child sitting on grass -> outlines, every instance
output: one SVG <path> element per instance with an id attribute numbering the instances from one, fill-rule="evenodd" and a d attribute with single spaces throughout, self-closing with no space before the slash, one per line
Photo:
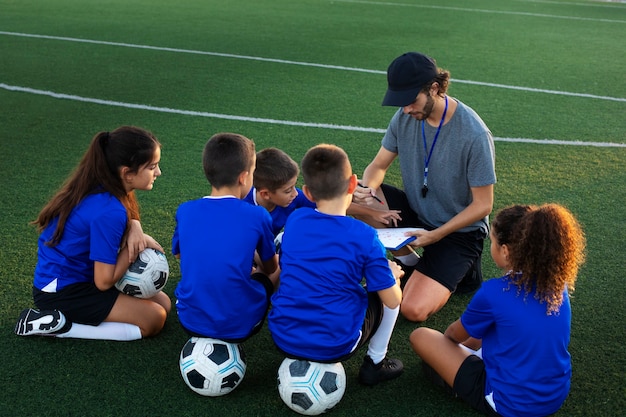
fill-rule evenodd
<path id="1" fill-rule="evenodd" d="M 451 324 L 444 333 L 423 327 L 414 330 L 410 337 L 411 346 L 422 359 L 427 376 L 486 415 L 493 416 L 547 416 L 559 410 L 569 392 L 572 368 L 568 348 L 570 337 L 571 310 L 569 295 L 573 290 L 578 271 L 584 260 L 585 239 L 577 220 L 565 207 L 555 204 L 547 204 L 540 207 L 512 206 L 501 210 L 494 219 L 491 230 L 491 254 L 497 266 L 508 272 L 500 278 L 486 281 L 474 296 L 460 319 Z"/>
<path id="2" fill-rule="evenodd" d="M 388 346 L 399 312 L 401 293 L 398 281 L 403 272 L 398 265 L 386 259 L 385 249 L 371 226 L 345 215 L 357 183 L 346 152 L 333 145 L 318 145 L 308 151 L 302 161 L 305 195 L 317 204 L 317 209 L 303 208 L 296 210 L 287 221 L 282 244 L 281 263 L 281 284 L 272 298 L 272 308 L 268 317 L 268 325 L 275 344 L 287 357 L 330 363 L 346 360 L 369 341 L 368 350 L 359 373 L 359 382 L 369 385 L 397 377 L 404 371 L 401 360 L 386 358 Z M 366 282 L 366 288 L 361 284 L 364 277 Z"/>
<path id="3" fill-rule="evenodd" d="M 181 204 L 176 212 L 176 224 L 172 242 L 172 253 L 180 259 L 181 279 L 175 291 L 177 312 L 181 324 L 190 336 L 215 338 L 234 343 L 242 342 L 260 330 L 268 310 L 270 298 L 276 285 L 267 275 L 277 270 L 278 260 L 273 242 L 272 221 L 267 210 L 242 201 L 252 187 L 256 156 L 254 143 L 246 137 L 231 133 L 220 133 L 211 137 L 205 146 L 203 154 L 203 165 L 206 178 L 212 187 L 211 195 Z M 260 261 L 253 270 L 253 263 L 256 252 Z"/>
<path id="4" fill-rule="evenodd" d="M 161 245 L 150 236 L 143 233 L 139 220 L 140 215 L 135 190 L 152 190 L 155 181 L 160 175 L 161 145 L 151 132 L 134 126 L 122 126 L 110 132 L 100 132 L 95 135 L 77 167 L 62 186 L 41 211 L 34 223 L 39 228 L 38 258 L 33 285 L 33 297 L 36 308 L 22 310 L 14 332 L 22 336 L 40 335 L 70 338 L 129 341 L 154 336 L 162 330 L 171 307 L 169 296 L 161 291 L 149 299 L 142 299 L 121 293 L 115 286 L 141 251 L 147 247 L 162 251 Z"/>

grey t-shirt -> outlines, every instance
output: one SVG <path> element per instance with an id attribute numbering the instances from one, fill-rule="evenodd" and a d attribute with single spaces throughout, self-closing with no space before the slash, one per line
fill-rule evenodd
<path id="1" fill-rule="evenodd" d="M 422 197 L 425 157 L 430 152 L 437 129 L 425 122 L 426 150 L 423 142 L 421 122 L 403 113 L 401 107 L 394 115 L 382 140 L 382 145 L 386 150 L 398 154 L 404 189 L 410 205 L 422 222 L 433 227 L 441 226 L 468 206 L 472 200 L 471 187 L 479 187 L 496 183 L 495 164 L 495 150 L 491 132 L 475 111 L 456 99 L 458 105 L 452 118 L 442 127 L 428 164 L 428 192 L 426 197 Z M 489 221 L 488 216 L 458 231 L 465 232 L 481 229 L 487 234 Z"/>

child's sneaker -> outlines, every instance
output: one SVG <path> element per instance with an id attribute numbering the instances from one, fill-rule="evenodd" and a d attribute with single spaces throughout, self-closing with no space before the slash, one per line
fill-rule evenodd
<path id="1" fill-rule="evenodd" d="M 385 357 L 379 364 L 374 364 L 369 355 L 366 355 L 359 372 L 359 382 L 364 385 L 373 386 L 380 382 L 396 378 L 402 374 L 403 370 L 403 363 L 398 359 L 389 359 Z"/>
<path id="2" fill-rule="evenodd" d="M 66 323 L 66 318 L 59 310 L 39 310 L 28 308 L 21 312 L 17 323 L 14 330 L 15 334 L 22 336 L 41 335 L 49 335 L 53 336 L 63 329 Z"/>

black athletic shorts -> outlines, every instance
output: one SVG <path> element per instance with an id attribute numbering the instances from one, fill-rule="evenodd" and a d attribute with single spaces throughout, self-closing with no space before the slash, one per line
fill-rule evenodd
<path id="1" fill-rule="evenodd" d="M 88 283 L 78 283 L 70 285 L 55 293 L 47 293 L 33 287 L 33 299 L 38 309 L 43 310 L 47 310 L 56 309 L 62 312 L 68 320 L 72 322 L 96 326 L 102 323 L 109 315 L 120 293 L 115 286 L 105 291 L 100 291 L 92 281 Z"/>
<path id="2" fill-rule="evenodd" d="M 458 232 L 452 233 L 435 243 L 424 247 L 419 263 L 413 268 L 443 285 L 452 292 L 456 291 L 457 286 L 468 273 L 476 273 L 482 282 L 481 260 L 484 242 L 486 235 L 482 229 L 468 232 Z M 392 186 L 384 184 L 381 187 L 390 209 L 400 210 L 402 219 L 398 224 L 398 227 L 419 227 L 432 230 L 432 226 L 422 223 L 415 212 L 411 208 L 404 191 Z"/>
<path id="3" fill-rule="evenodd" d="M 491 406 L 485 398 L 485 388 L 486 374 L 483 360 L 475 355 L 469 355 L 461 365 L 455 378 L 453 388 L 457 395 L 475 409 L 486 415 L 493 417 L 498 417 L 500 416 Z"/>

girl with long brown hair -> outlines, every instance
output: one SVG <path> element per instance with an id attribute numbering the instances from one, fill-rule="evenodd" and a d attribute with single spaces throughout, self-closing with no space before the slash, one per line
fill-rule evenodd
<path id="1" fill-rule="evenodd" d="M 37 309 L 29 308 L 22 311 L 14 332 L 21 336 L 40 335 L 74 338 L 118 340 L 133 340 L 156 335 L 163 327 L 172 304 L 167 294 L 161 292 L 149 299 L 142 299 L 123 294 L 115 288 L 115 283 L 120 279 L 141 250 L 148 247 L 163 251 L 162 247 L 141 229 L 138 203 L 134 190 L 151 190 L 156 179 L 161 173 L 159 166 L 161 147 L 156 137 L 146 130 L 131 126 L 123 126 L 113 131 L 96 134 L 75 170 L 41 211 L 34 223 L 40 232 L 38 244 L 38 260 L 33 281 L 33 298 Z"/>

